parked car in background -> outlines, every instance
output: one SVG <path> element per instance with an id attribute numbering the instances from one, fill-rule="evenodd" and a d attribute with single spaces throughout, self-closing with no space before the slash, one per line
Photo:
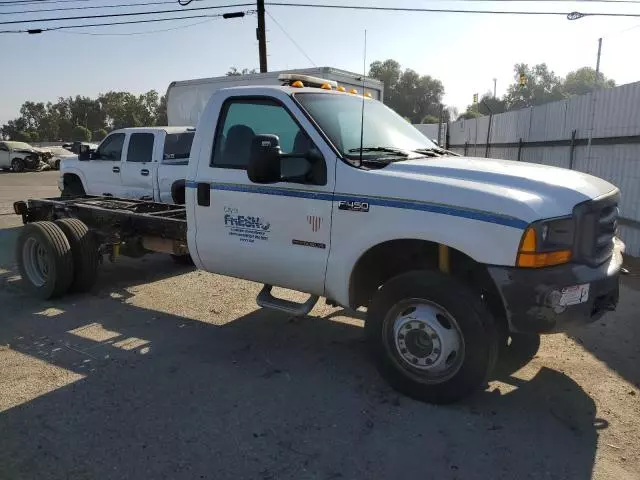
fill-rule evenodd
<path id="1" fill-rule="evenodd" d="M 48 158 L 50 158 L 50 154 L 43 150 L 32 146 L 24 142 L 10 141 L 0 141 L 0 169 L 10 169 L 15 172 L 21 172 L 25 170 L 37 170 L 41 169 L 41 162 L 47 163 Z"/>
<path id="2" fill-rule="evenodd" d="M 165 203 L 183 204 L 185 200 L 185 181 L 191 146 L 195 132 L 194 127 L 141 127 L 115 130 L 104 139 L 94 152 L 85 152 L 63 161 L 60 168 L 59 188 L 64 196 L 95 195 L 105 195 L 124 198 L 152 200 Z"/>
<path id="3" fill-rule="evenodd" d="M 51 157 L 47 161 L 49 165 L 52 169 L 59 170 L 62 159 L 68 159 L 77 158 L 77 155 L 67 149 L 61 146 L 55 147 L 56 146 L 46 148 L 46 151 L 50 153 Z"/>

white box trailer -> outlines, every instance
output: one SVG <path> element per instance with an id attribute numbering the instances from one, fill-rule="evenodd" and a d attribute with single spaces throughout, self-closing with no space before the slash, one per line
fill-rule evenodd
<path id="1" fill-rule="evenodd" d="M 294 73 L 322 78 L 335 81 L 347 89 L 356 88 L 360 93 L 363 83 L 362 74 L 337 69 L 329 67 L 317 67 L 315 68 L 299 69 L 235 76 L 226 76 L 179 81 L 175 81 L 170 84 L 167 91 L 167 113 L 169 126 L 197 125 L 200 115 L 212 94 L 219 89 L 231 87 L 257 85 L 279 85 L 283 83 L 278 79 L 281 74 L 290 74 Z M 383 101 L 383 83 L 373 78 L 365 77 L 364 81 L 365 91 L 371 94 L 372 98 Z"/>

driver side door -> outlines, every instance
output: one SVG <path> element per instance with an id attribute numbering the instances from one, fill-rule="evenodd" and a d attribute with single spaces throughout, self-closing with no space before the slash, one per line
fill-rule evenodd
<path id="1" fill-rule="evenodd" d="M 195 209 L 197 227 L 196 238 L 198 255 L 207 270 L 223 274 L 320 295 L 324 293 L 324 281 L 329 249 L 334 175 L 326 175 L 328 153 L 318 150 L 323 158 L 314 165 L 313 169 L 325 169 L 310 181 L 283 181 L 271 184 L 255 184 L 249 180 L 246 172 L 253 139 L 256 135 L 273 134 L 279 136 L 282 153 L 301 155 L 283 159 L 281 168 L 283 176 L 299 176 L 310 169 L 305 153 L 321 144 L 321 139 L 310 135 L 282 101 L 263 97 L 231 97 L 222 106 L 209 165 L 200 165 L 198 175 L 198 196 Z"/>
<path id="2" fill-rule="evenodd" d="M 83 169 L 87 186 L 87 194 L 91 195 L 120 196 L 122 188 L 121 173 L 120 175 L 122 153 L 126 134 L 121 132 L 111 134 L 104 139 L 90 160 L 83 161 Z"/>

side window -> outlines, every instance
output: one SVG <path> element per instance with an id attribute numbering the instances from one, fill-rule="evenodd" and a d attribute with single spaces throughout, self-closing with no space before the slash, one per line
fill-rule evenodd
<path id="1" fill-rule="evenodd" d="M 306 134 L 298 125 L 284 107 L 272 100 L 264 99 L 238 99 L 227 102 L 223 107 L 221 115 L 223 124 L 217 131 L 211 159 L 211 167 L 245 169 L 248 164 L 252 141 L 256 135 L 265 134 L 273 134 L 279 136 L 282 153 L 300 153 L 302 158 L 289 158 L 283 160 L 283 174 L 294 174 L 290 170 L 303 172 L 307 169 L 308 163 L 302 156 L 314 145 Z"/>
<path id="2" fill-rule="evenodd" d="M 100 160 L 120 161 L 125 137 L 125 133 L 117 133 L 109 136 L 102 142 L 98 149 L 99 159 Z"/>
<path id="3" fill-rule="evenodd" d="M 152 133 L 133 133 L 130 138 L 127 153 L 126 162 L 151 162 L 152 160 L 153 148 L 155 135 Z"/>

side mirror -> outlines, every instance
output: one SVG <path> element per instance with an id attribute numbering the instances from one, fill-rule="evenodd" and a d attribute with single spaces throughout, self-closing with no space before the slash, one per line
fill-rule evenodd
<path id="1" fill-rule="evenodd" d="M 281 181 L 281 161 L 280 141 L 278 135 L 256 135 L 252 141 L 247 172 L 249 178 L 252 182 L 264 184 L 269 183 L 275 183 Z"/>
<path id="2" fill-rule="evenodd" d="M 83 161 L 90 160 L 92 155 L 91 154 L 88 150 L 84 150 L 86 151 L 80 151 L 78 154 L 78 160 Z"/>

